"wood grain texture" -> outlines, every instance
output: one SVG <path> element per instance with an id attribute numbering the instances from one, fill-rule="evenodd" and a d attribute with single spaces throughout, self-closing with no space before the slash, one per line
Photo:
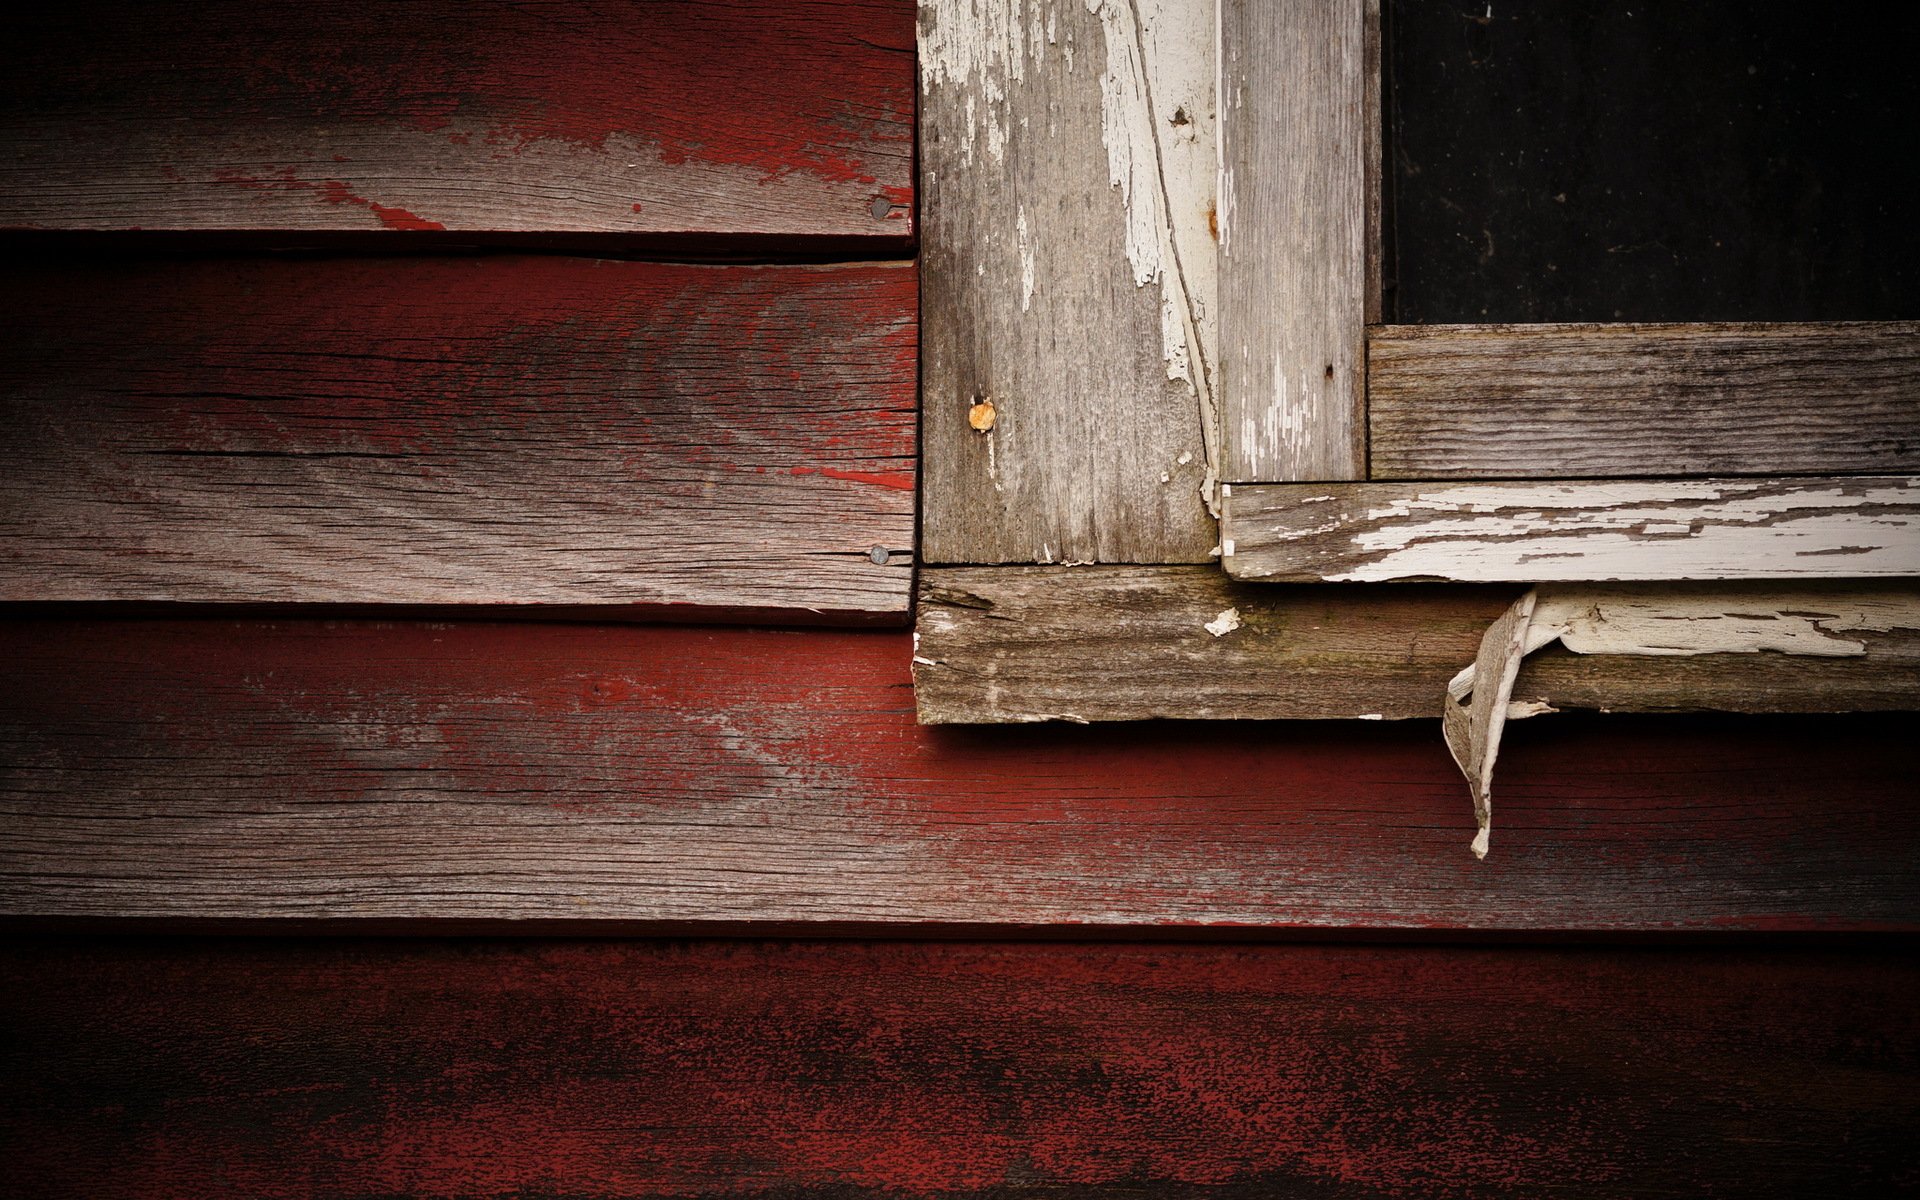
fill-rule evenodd
<path id="1" fill-rule="evenodd" d="M 1352 480 L 1366 478 L 1366 319 L 1378 310 L 1377 255 L 1368 249 L 1378 224 L 1379 72 L 1377 0 L 1288 3 L 1228 0 L 1222 5 L 1222 186 L 1220 234 L 1222 478 L 1231 481 Z"/>
<path id="2" fill-rule="evenodd" d="M 1897 1194 L 1920 1170 L 1920 1026 L 1912 1000 L 1920 971 L 1901 954 L 1841 951 L 891 943 L 882 942 L 33 941 L 6 946 L 3 1158 L 19 1194 L 160 1197 L 774 1196 L 812 1198 L 1354 1197 Z"/>
<path id="3" fill-rule="evenodd" d="M 1202 493 L 1211 487 L 1214 266 L 1210 225 L 1214 192 L 1212 0 L 1115 0 L 1100 4 L 1025 5 L 1018 0 L 922 0 L 920 33 L 925 427 L 924 555 L 938 562 L 1204 562 L 1217 536 Z"/>
<path id="4" fill-rule="evenodd" d="M 510 5 L 442 0 L 376 9 L 335 0 L 293 5 L 220 0 L 180 7 L 79 0 L 11 19 L 0 79 L 0 226 L 59 229 L 354 231 L 411 230 L 827 235 L 908 240 L 912 227 L 913 90 L 911 0 L 679 0 L 638 9 L 602 0 L 538 0 Z"/>
<path id="5" fill-rule="evenodd" d="M 1326 587 L 1236 583 L 1212 568 L 932 568 L 922 573 L 914 683 L 920 719 L 930 723 L 1139 720 L 1437 718 L 1449 679 L 1474 660 L 1483 634 L 1519 592 L 1505 587 L 1389 585 Z M 1657 712 L 1712 710 L 1750 713 L 1889 710 L 1920 708 L 1920 631 L 1848 629 L 1842 636 L 1865 647 L 1864 656 L 1839 658 L 1736 653 L 1660 659 L 1547 651 L 1526 660 L 1513 698 L 1563 709 Z M 1909 585 L 1829 585 L 1831 597 L 1844 605 L 1912 594 Z M 1216 638 L 1204 626 L 1231 609 L 1239 627 Z"/>
<path id="6" fill-rule="evenodd" d="M 0 913 L 10 921 L 262 923 L 295 919 L 401 928 L 512 928 L 886 932 L 1162 929 L 1717 930 L 1920 929 L 1920 745 L 1907 715 L 1839 719 L 1555 717 L 1514 726 L 1501 754 L 1501 851 L 1485 864 L 1467 854 L 1473 816 L 1435 723 L 1178 724 L 931 729 L 914 724 L 907 633 L 460 623 L 26 620 L 0 627 L 0 827 Z"/>
<path id="7" fill-rule="evenodd" d="M 195 261 L 16 267 L 6 272 L 0 312 L 14 345 L 0 369 L 0 600 L 478 605 L 716 606 L 831 616 L 905 614 L 909 599 L 915 452 L 915 278 L 910 264 L 825 268 L 703 267 L 501 256 L 460 260 Z"/>
<path id="8" fill-rule="evenodd" d="M 1920 576 L 1920 476 L 1842 476 L 1676 480 L 1233 486 L 1223 514 L 1223 564 L 1238 579 L 1298 582 L 1673 580 L 1803 579 Z"/>
<path id="9" fill-rule="evenodd" d="M 1373 479 L 1599 477 L 1880 473 L 1920 471 L 1920 322 L 1826 324 L 1395 326 L 1370 330 L 1368 384 Z"/>

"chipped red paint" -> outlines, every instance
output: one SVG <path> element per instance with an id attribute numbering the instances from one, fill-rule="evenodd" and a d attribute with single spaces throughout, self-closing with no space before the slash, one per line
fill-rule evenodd
<path id="1" fill-rule="evenodd" d="M 15 1194 L 150 1197 L 602 1196 L 985 1197 L 1201 1196 L 1886 1195 L 1919 1180 L 1920 970 L 1909 957 L 1828 951 L 896 943 L 349 941 L 17 943 L 0 951 L 5 1106 L 0 1157 Z"/>
<path id="2" fill-rule="evenodd" d="M 362 175 L 330 172 L 350 194 L 384 201 L 393 180 L 418 180 L 424 162 L 446 187 L 498 191 L 492 220 L 464 219 L 455 229 L 511 230 L 513 205 L 530 211 L 546 191 L 561 194 L 580 173 L 639 155 L 664 167 L 736 167 L 749 190 L 799 175 L 833 186 L 835 210 L 788 230 L 900 236 L 910 213 L 914 98 L 913 0 L 673 0 L 636 10 L 610 0 L 567 0 L 525 5 L 439 0 L 379 8 L 333 0 L 284 5 L 215 0 L 169 9 L 117 0 L 76 0 L 11 30 L 10 69 L 0 84 L 0 137 L 46 143 L 51 121 L 75 130 L 61 152 L 81 154 L 137 112 L 165 134 L 135 151 L 102 145 L 97 170 L 79 175 L 101 187 L 158 151 L 184 189 L 221 173 L 272 176 L 284 168 L 315 187 L 312 162 L 353 158 Z M 777 231 L 747 192 L 731 196 L 689 168 L 686 182 L 638 199 L 676 214 L 714 206 L 707 229 L 726 230 L 729 215 L 760 231 Z M 598 187 L 568 200 L 577 228 L 632 228 L 635 196 L 601 195 Z M 902 206 L 877 223 L 866 210 L 877 193 Z M 346 156 L 331 151 L 342 139 L 373 150 Z M 551 187 L 526 187 L 545 173 L 555 176 Z"/>
<path id="3" fill-rule="evenodd" d="M 272 180 L 230 171 L 215 172 L 216 182 L 258 191 L 282 190 L 312 192 L 322 203 L 357 206 L 371 211 L 385 228 L 399 230 L 444 230 L 446 225 L 422 218 L 402 208 L 383 205 L 352 193 L 347 184 L 337 179 L 313 180 L 301 178 L 293 168 L 285 168 Z M 343 156 L 334 155 L 335 161 L 347 161 Z"/>
<path id="4" fill-rule="evenodd" d="M 357 205 L 369 209 L 377 216 L 385 228 L 400 230 L 444 230 L 445 226 L 438 222 L 424 219 L 402 208 L 386 206 L 353 194 L 344 182 L 336 180 L 326 180 L 321 184 L 322 194 L 328 203 Z"/>
<path id="5" fill-rule="evenodd" d="M 21 388 L 57 362 L 59 379 L 40 379 L 31 390 L 60 386 L 72 399 L 90 387 L 137 368 L 140 394 L 157 400 L 178 392 L 179 437 L 263 450 L 419 449 L 427 418 L 453 418 L 492 403 L 582 419 L 591 409 L 564 387 L 564 363 L 589 372 L 612 350 L 659 391 L 684 386 L 687 403 L 726 410 L 715 435 L 730 443 L 681 447 L 687 456 L 725 464 L 730 445 L 792 446 L 793 468 L 902 482 L 897 464 L 915 460 L 916 278 L 911 267 L 882 263 L 832 267 L 679 265 L 554 256 L 503 256 L 475 258 L 344 258 L 288 263 L 270 259 L 32 263 L 5 269 L 0 319 L 42 352 L 0 368 L 0 384 Z M 767 400 L 769 389 L 800 394 L 819 388 L 822 357 L 833 357 L 836 389 L 865 383 L 885 393 L 887 413 L 819 404 L 803 422 L 791 406 Z M 720 358 L 735 372 L 735 389 L 717 390 L 710 363 Z M 291 415 L 269 401 L 296 390 L 306 408 Z M 306 369 L 297 390 L 284 385 L 289 358 Z M 599 385 L 621 391 L 617 375 Z"/>
<path id="6" fill-rule="evenodd" d="M 683 406 L 712 413 L 712 441 L 669 446 L 674 458 L 728 471 L 788 459 L 791 472 L 912 489 L 912 473 L 888 469 L 915 460 L 916 285 L 913 271 L 889 263 L 840 267 L 715 267 L 512 256 L 471 259 L 327 259 L 289 265 L 266 259 L 28 265 L 7 270 L 0 319 L 43 351 L 0 368 L 0 390 L 62 396 L 61 405 L 94 405 L 105 395 L 139 394 L 140 420 L 124 420 L 121 438 L 141 447 L 296 453 L 346 452 L 433 453 L 474 414 L 498 405 L 505 415 L 592 420 L 597 409 L 573 393 L 580 385 L 615 395 L 684 391 Z M 630 439 L 637 418 L 643 439 L 626 447 L 629 468 L 638 473 L 661 470 L 643 431 L 673 412 L 631 414 L 605 400 L 602 415 Z M 866 387 L 882 400 L 842 406 L 809 404 L 826 345 L 836 347 L 834 388 Z M 297 388 L 287 385 L 289 360 L 303 366 Z M 715 378 L 715 362 L 731 363 L 732 377 Z M 645 387 L 622 377 L 622 371 L 645 375 Z"/>
<path id="7" fill-rule="evenodd" d="M 916 477 L 910 473 L 859 472 L 830 468 L 795 467 L 790 473 L 796 475 L 818 474 L 824 477 L 839 480 L 862 483 L 899 490 L 912 491 L 916 488 Z"/>
<path id="8" fill-rule="evenodd" d="M 870 562 L 871 546 L 912 547 L 916 451 L 916 280 L 913 265 L 697 266 L 543 256 L 43 262 L 0 271 L 0 318 L 21 350 L 0 360 L 0 519 L 13 569 L 0 582 L 4 599 L 680 605 L 774 609 L 816 619 L 906 618 L 911 571 Z"/>
<path id="9" fill-rule="evenodd" d="M 674 928 L 705 921 L 856 927 L 921 925 L 1534 930 L 1914 929 L 1920 926 L 1920 748 L 1901 715 L 1817 719 L 1559 718 L 1516 726 L 1502 759 L 1498 852 L 1476 863 L 1466 793 L 1432 724 L 1166 723 L 1116 727 L 924 728 L 913 723 L 909 635 L 729 628 L 277 621 L 33 621 L 0 627 L 0 764 L 11 838 L 0 844 L 0 912 L 247 916 L 267 897 L 292 896 L 280 915 L 624 920 Z M 493 887 L 490 876 L 521 872 L 529 821 L 539 822 L 540 878 Z M 354 824 L 322 819 L 330 805 L 381 816 Z"/>

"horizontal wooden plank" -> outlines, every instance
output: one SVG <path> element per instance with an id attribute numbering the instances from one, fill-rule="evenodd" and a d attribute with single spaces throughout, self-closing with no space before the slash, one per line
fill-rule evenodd
<path id="1" fill-rule="evenodd" d="M 1439 718 L 1447 679 L 1472 660 L 1480 635 L 1514 598 L 1507 588 L 1300 588 L 1237 583 L 1213 566 L 1091 566 L 1067 568 L 978 567 L 922 569 L 916 629 L 915 692 L 920 720 L 933 724 L 1178 719 Z M 1233 627 L 1216 636 L 1208 627 L 1230 611 Z"/>
<path id="2" fill-rule="evenodd" d="M 19 266 L 4 273 L 0 312 L 14 348 L 0 363 L 0 600 L 389 604 L 715 606 L 812 616 L 904 615 L 909 598 L 915 456 L 915 277 L 911 263 L 827 268 L 704 267 L 513 256 L 470 259 L 215 260 Z"/>
<path id="3" fill-rule="evenodd" d="M 964 928 L 1083 932 L 1095 928 L 1580 930 L 1916 928 L 1920 911 L 1920 746 L 1909 718 L 1545 718 L 1513 727 L 1501 755 L 1499 852 L 1483 864 L 1469 856 L 1469 801 L 1434 722 L 929 728 L 915 725 L 906 632 L 475 623 L 34 620 L 0 625 L 0 823 L 0 915 L 12 920 L 255 923 L 289 918 L 527 929 L 527 922 L 594 923 L 593 929 L 781 928 L 865 932 Z"/>
<path id="4" fill-rule="evenodd" d="M 1372 478 L 1577 478 L 1649 476 L 1892 473 L 1920 471 L 1920 322 L 1818 324 L 1387 326 L 1369 332 L 1367 382 Z"/>
<path id="5" fill-rule="evenodd" d="M 919 718 L 928 723 L 1222 719 L 1438 718 L 1448 680 L 1475 659 L 1483 634 L 1519 593 L 1499 586 L 1346 585 L 1335 587 L 1238 583 L 1209 567 L 931 568 L 922 572 L 915 673 Z M 1755 713 L 1896 710 L 1920 707 L 1920 630 L 1849 628 L 1843 636 L 1865 649 L 1859 657 L 1790 657 L 1780 654 L 1720 653 L 1678 658 L 1575 654 L 1551 648 L 1526 660 L 1513 699 L 1560 708 L 1636 712 L 1707 710 Z M 1901 584 L 1823 584 L 1842 609 L 1912 593 Z"/>
<path id="6" fill-rule="evenodd" d="M 1223 505 L 1223 564 L 1235 578 L 1291 582 L 1713 580 L 1920 576 L 1920 476 L 1844 476 L 1808 478 L 1459 483 L 1378 483 L 1343 485 L 1233 485 Z"/>
<path id="7" fill-rule="evenodd" d="M 801 234 L 908 239 L 912 230 L 913 0 L 690 0 L 635 9 L 605 0 L 545 0 L 503 6 L 479 0 L 436 0 L 375 8 L 333 0 L 284 5 L 215 0 L 183 6 L 76 0 L 12 19 L 0 85 L 0 227 L 103 229 Z"/>
<path id="8" fill-rule="evenodd" d="M 1920 1024 L 1913 1001 L 1920 971 L 1906 955 L 1850 951 L 797 942 L 327 941 L 20 942 L 4 947 L 1 1152 L 20 1194 L 161 1197 L 559 1196 L 1019 1197 L 1816 1195 L 1894 1195 L 1920 1171 Z"/>

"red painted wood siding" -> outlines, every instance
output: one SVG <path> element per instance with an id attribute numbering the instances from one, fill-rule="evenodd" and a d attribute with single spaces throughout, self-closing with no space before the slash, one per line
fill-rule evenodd
<path id="1" fill-rule="evenodd" d="M 547 232 L 620 235 L 708 234 L 908 240 L 912 229 L 913 5 L 895 0 L 673 0 L 637 5 L 597 0 L 423 0 L 377 7 L 337 0 L 201 0 L 185 5 L 73 0 L 9 16 L 0 74 L 0 228 L 173 230 Z"/>
<path id="2" fill-rule="evenodd" d="M 1887 1195 L 1920 1183 L 1920 972 L 1911 959 L 1831 951 L 883 943 L 325 942 L 28 943 L 0 950 L 5 1120 L 0 1120 L 0 1167 L 12 1195 L 154 1197 L 1065 1197 Z"/>
<path id="3" fill-rule="evenodd" d="M 11 815 L 0 851 L 0 911 L 20 916 L 607 921 L 674 928 L 706 922 L 833 928 L 946 924 L 1024 929 L 1083 926 L 1530 930 L 1914 929 L 1920 922 L 1920 743 L 1906 714 L 1824 719 L 1554 717 L 1514 727 L 1502 758 L 1497 849 L 1484 864 L 1471 858 L 1469 799 L 1432 722 L 928 728 L 914 724 L 907 634 L 680 627 L 342 622 L 31 620 L 0 627 L 0 801 Z"/>
<path id="4" fill-rule="evenodd" d="M 906 619 L 914 544 L 917 374 L 916 271 L 911 263 L 757 267 L 666 264 L 513 255 L 471 258 L 214 259 L 41 263 L 0 269 L 0 316 L 12 348 L 0 361 L 0 600 L 584 606 L 768 610 L 765 619 Z"/>

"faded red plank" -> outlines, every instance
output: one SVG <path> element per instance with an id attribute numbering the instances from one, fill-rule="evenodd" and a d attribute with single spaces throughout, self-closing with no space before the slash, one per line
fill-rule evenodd
<path id="1" fill-rule="evenodd" d="M 914 530 L 916 286 L 912 264 L 766 268 L 685 266 L 540 257 L 460 259 L 213 260 L 20 266 L 0 273 L 0 314 L 11 348 L 0 364 L 0 600 L 686 606 L 769 611 L 802 619 L 906 614 Z"/>
<path id="2" fill-rule="evenodd" d="M 215 0 L 180 6 L 77 0 L 10 17 L 0 88 L 0 226 L 63 229 L 352 231 L 413 230 L 822 235 L 906 239 L 912 230 L 913 0 L 674 0 L 637 7 L 607 0 L 441 0 L 378 6 L 323 0 L 294 4 Z"/>
<path id="3" fill-rule="evenodd" d="M 764 1196 L 831 1197 L 1889 1195 L 1919 1179 L 1920 970 L 1909 960 L 1850 953 L 1290 946 L 446 942 L 26 943 L 2 953 L 5 1105 L 0 1158 L 15 1194 L 144 1197 Z"/>
<path id="4" fill-rule="evenodd" d="M 116 622 L 18 620 L 0 628 L 8 685 L 0 691 L 0 915 L 62 918 L 626 921 L 653 929 L 761 921 L 797 929 L 1100 926 L 1518 930 L 1879 929 L 1920 927 L 1920 743 L 1906 714 L 1832 718 L 1543 718 L 1511 729 L 1496 786 L 1501 836 L 1486 863 L 1470 856 L 1471 806 L 1434 722 L 1150 724 L 1113 727 L 924 728 L 914 724 L 907 634 L 708 628 L 288 621 Z"/>

